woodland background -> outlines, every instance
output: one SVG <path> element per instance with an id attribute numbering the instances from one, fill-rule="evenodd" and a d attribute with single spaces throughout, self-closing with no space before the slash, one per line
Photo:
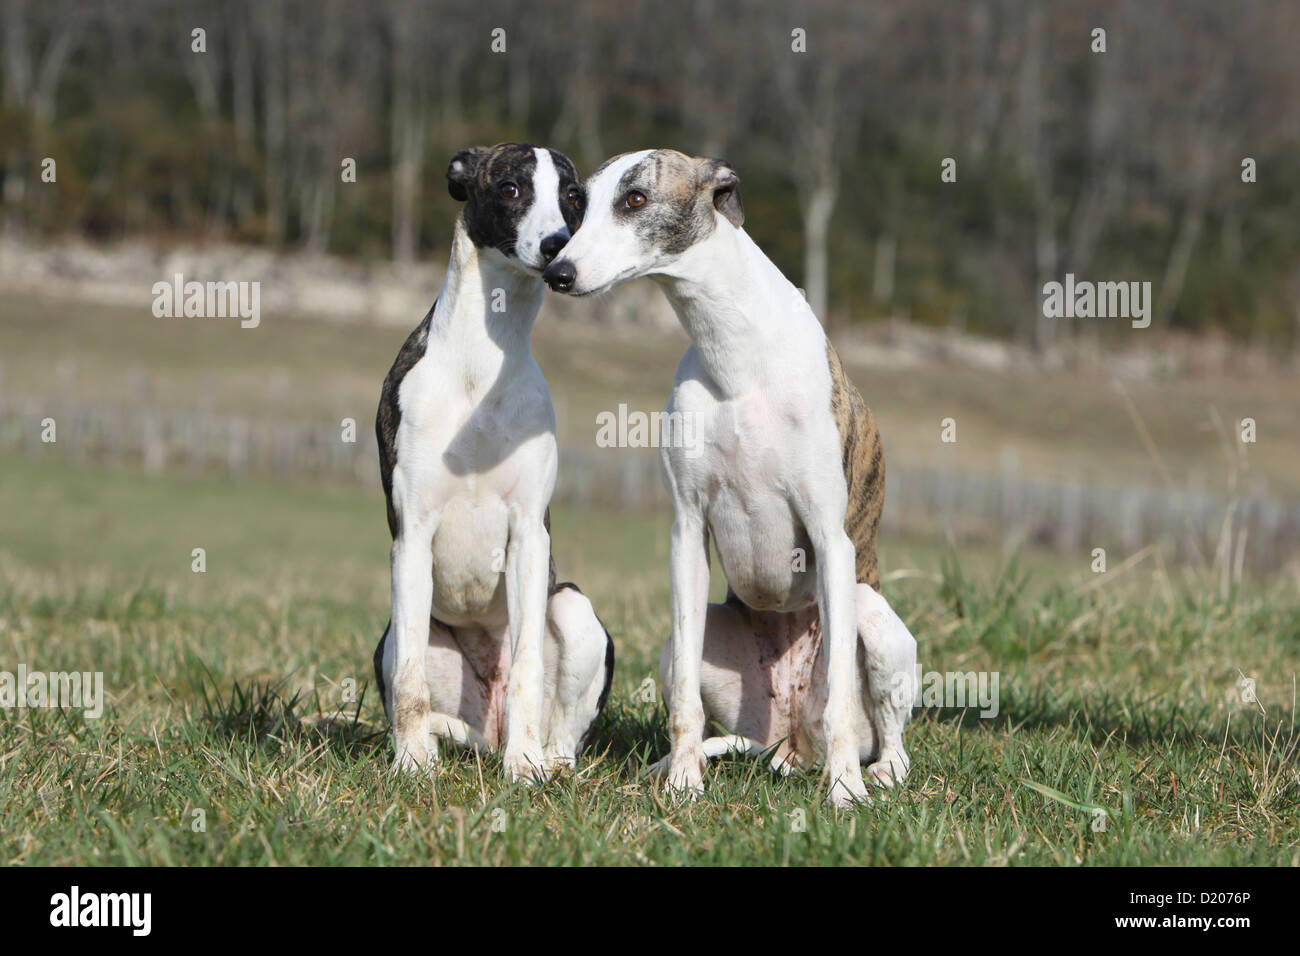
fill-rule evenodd
<path id="1" fill-rule="evenodd" d="M 1172 0 L 1041 3 L 1030 0 L 819 0 L 798 4 L 711 0 L 438 0 L 232 0 L 225 2 L 3 0 L 0 87 L 0 215 L 7 238 L 82 235 L 103 242 L 134 236 L 220 240 L 402 262 L 441 257 L 453 208 L 441 181 L 448 156 L 467 144 L 528 138 L 567 151 L 585 174 L 615 152 L 660 144 L 728 158 L 741 170 L 749 229 L 834 327 L 886 314 L 1016 340 L 1039 351 L 1078 331 L 1041 317 L 1041 285 L 1064 276 L 1153 282 L 1157 328 L 1213 330 L 1279 350 L 1300 345 L 1300 81 L 1296 61 L 1300 4 Z M 58 157 L 58 189 L 41 189 L 40 158 Z M 939 186 L 943 158 L 957 160 L 957 183 Z M 357 160 L 357 183 L 340 183 L 341 158 Z M 1244 157 L 1257 161 L 1257 183 L 1241 182 Z M 206 30 L 206 54 L 190 51 L 195 27 Z M 806 30 L 806 54 L 791 53 L 795 28 Z M 1106 53 L 1091 52 L 1095 27 L 1106 30 Z M 504 29 L 505 52 L 491 51 L 495 29 Z"/>

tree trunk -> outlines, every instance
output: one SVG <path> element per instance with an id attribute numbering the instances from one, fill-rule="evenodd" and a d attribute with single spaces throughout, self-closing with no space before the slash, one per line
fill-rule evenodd
<path id="1" fill-rule="evenodd" d="M 284 63 L 284 25 L 283 6 L 274 0 L 270 0 L 259 8 L 262 12 L 263 70 L 265 146 L 266 210 L 266 232 L 268 241 L 274 246 L 281 245 L 285 236 L 287 215 L 284 148 L 286 140 L 286 115 Z"/>
<path id="2" fill-rule="evenodd" d="M 410 129 L 408 123 L 394 133 L 397 139 L 393 178 L 393 257 L 396 262 L 409 263 L 415 260 L 419 237 L 418 209 L 421 191 L 420 176 L 422 153 L 417 134 Z"/>
<path id="3" fill-rule="evenodd" d="M 404 54 L 394 56 L 395 65 L 392 125 L 393 132 L 392 237 L 394 261 L 410 264 L 415 259 L 419 238 L 419 205 L 421 194 L 421 174 L 424 156 L 424 137 L 412 73 L 403 66 Z"/>
<path id="4" fill-rule="evenodd" d="M 1175 240 L 1171 249 L 1160 287 L 1156 316 L 1158 324 L 1162 327 L 1166 325 L 1179 300 L 1186 278 L 1187 270 L 1204 222 L 1205 202 L 1204 189 L 1197 188 L 1185 206 Z"/>
<path id="5" fill-rule="evenodd" d="M 508 75 L 508 114 L 511 125 L 518 131 L 526 130 L 530 115 L 531 78 L 529 69 L 530 61 L 526 46 L 511 51 Z"/>
<path id="6" fill-rule="evenodd" d="M 1033 254 L 1034 286 L 1030 291 L 1027 327 L 1033 330 L 1029 340 L 1038 352 L 1045 352 L 1055 344 L 1057 333 L 1057 319 L 1046 317 L 1039 294 L 1044 284 L 1054 278 L 1058 268 L 1058 254 L 1051 182 L 1051 159 L 1044 114 L 1043 65 L 1046 40 L 1046 19 L 1042 9 L 1033 8 L 1028 16 L 1024 42 L 1024 54 L 1020 77 L 1021 140 L 1024 145 L 1025 171 L 1033 183 L 1034 233 Z"/>
<path id="7" fill-rule="evenodd" d="M 814 313 L 824 326 L 829 322 L 828 310 L 829 266 L 828 242 L 830 225 L 834 209 L 837 190 L 831 181 L 824 179 L 808 189 L 803 205 L 804 247 L 803 276 L 807 300 Z"/>
<path id="8" fill-rule="evenodd" d="M 899 169 L 893 166 L 887 174 L 884 183 L 884 209 L 882 227 L 876 239 L 872 289 L 872 301 L 881 308 L 888 308 L 893 300 L 896 280 L 898 237 L 902 223 L 903 196 L 904 192 Z"/>
<path id="9" fill-rule="evenodd" d="M 232 20 L 230 26 L 232 77 L 232 116 L 235 133 L 233 173 L 230 206 L 236 229 L 240 228 L 254 216 L 256 203 L 247 173 L 252 166 L 255 155 L 256 129 L 256 116 L 254 102 L 254 70 L 251 55 L 252 35 L 245 23 Z"/>
<path id="10" fill-rule="evenodd" d="M 897 239 L 892 231 L 881 231 L 876 241 L 873 273 L 872 298 L 876 305 L 887 308 L 893 300 L 896 269 Z"/>
<path id="11" fill-rule="evenodd" d="M 4 4 L 2 57 L 5 83 L 5 103 L 19 113 L 28 112 L 32 122 L 31 132 L 38 136 L 55 120 L 58 88 L 69 58 L 79 39 L 82 23 L 79 13 L 71 14 L 56 28 L 36 66 L 30 50 L 24 3 L 20 0 L 9 0 Z M 15 143 L 5 152 L 3 188 L 0 192 L 4 207 L 4 232 L 11 237 L 21 235 L 23 228 L 23 212 L 27 191 L 27 170 L 32 161 L 31 136 L 27 145 Z"/>

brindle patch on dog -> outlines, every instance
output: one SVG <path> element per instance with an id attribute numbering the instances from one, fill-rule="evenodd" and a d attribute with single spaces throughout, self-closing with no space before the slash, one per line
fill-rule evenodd
<path id="1" fill-rule="evenodd" d="M 375 429 L 380 461 L 381 481 L 385 495 L 390 534 L 396 539 L 398 529 L 397 518 L 392 501 L 392 473 L 396 465 L 396 436 L 401 420 L 401 410 L 398 401 L 398 393 L 404 377 L 425 355 L 430 324 L 437 300 L 421 322 L 409 335 L 384 380 L 375 422 Z"/>
<path id="2" fill-rule="evenodd" d="M 715 227 L 714 192 L 710 187 L 712 173 L 722 164 L 717 160 L 694 158 L 673 150 L 661 149 L 653 152 L 623 174 L 614 192 L 614 214 L 617 220 L 629 222 L 639 239 L 649 248 L 659 249 L 668 254 L 678 254 L 709 236 Z M 647 205 L 635 209 L 625 207 L 624 198 L 634 189 L 647 197 Z"/>
<path id="3" fill-rule="evenodd" d="M 856 580 L 879 591 L 879 575 L 876 548 L 876 537 L 882 513 L 885 488 L 885 469 L 882 442 L 873 416 L 857 389 L 847 377 L 837 354 L 828 340 L 827 358 L 832 380 L 831 411 L 840 435 L 843 467 L 848 490 L 848 502 L 845 518 L 845 530 L 856 548 Z"/>

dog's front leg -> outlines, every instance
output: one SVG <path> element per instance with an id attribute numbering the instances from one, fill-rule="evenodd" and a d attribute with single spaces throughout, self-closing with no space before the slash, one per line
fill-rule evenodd
<path id="1" fill-rule="evenodd" d="M 709 583 L 708 531 L 702 515 L 695 513 L 683 513 L 680 503 L 671 533 L 670 554 L 670 573 L 672 620 L 668 682 L 665 691 L 669 714 L 670 755 L 667 785 L 673 790 L 693 794 L 701 791 L 705 757 L 703 749 L 704 714 L 700 683 Z"/>
<path id="2" fill-rule="evenodd" d="M 395 768 L 402 771 L 426 768 L 437 760 L 437 749 L 430 746 L 430 725 L 431 707 L 426 672 L 426 665 L 433 589 L 432 540 L 436 527 L 436 518 L 422 520 L 413 515 L 403 522 L 391 549 L 391 633 L 394 639 L 394 665 L 389 707 L 394 729 Z"/>
<path id="3" fill-rule="evenodd" d="M 511 666 L 506 695 L 506 734 L 504 764 L 507 776 L 511 781 L 543 779 L 546 775 L 542 747 L 543 698 L 545 681 L 543 651 L 550 549 L 550 540 L 541 515 L 526 515 L 517 511 L 512 515 L 507 561 L 507 596 L 511 645 Z"/>
<path id="4" fill-rule="evenodd" d="M 839 521 L 821 524 L 821 534 L 813 533 L 818 565 L 818 601 L 823 630 L 827 699 L 823 720 L 826 746 L 826 768 L 830 785 L 828 800 L 836 806 L 846 806 L 868 796 L 861 774 L 855 718 L 857 627 L 855 549 Z"/>

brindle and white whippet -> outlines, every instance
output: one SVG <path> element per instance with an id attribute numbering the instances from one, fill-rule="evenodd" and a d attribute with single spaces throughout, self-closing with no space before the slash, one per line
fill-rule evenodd
<path id="1" fill-rule="evenodd" d="M 805 300 L 744 231 L 737 175 L 725 162 L 665 150 L 647 150 L 613 157 L 587 180 L 588 207 L 582 225 L 543 274 L 550 288 L 574 295 L 594 294 L 632 277 L 649 276 L 662 287 L 692 342 L 678 366 L 665 420 L 691 419 L 696 447 L 661 441 L 661 457 L 675 512 L 670 545 L 672 634 L 660 660 L 672 743 L 667 768 L 669 787 L 693 793 L 701 788 L 705 758 L 735 747 L 753 752 L 772 751 L 782 769 L 825 760 L 830 800 L 839 806 L 867 797 L 860 762 L 874 783 L 888 787 L 905 776 L 910 764 L 901 736 L 913 702 L 916 641 L 880 593 L 875 539 L 883 502 L 885 465 L 877 425 Z M 710 536 L 716 547 L 730 589 L 725 604 L 708 604 Z M 707 720 L 734 735 L 703 740 Z"/>

